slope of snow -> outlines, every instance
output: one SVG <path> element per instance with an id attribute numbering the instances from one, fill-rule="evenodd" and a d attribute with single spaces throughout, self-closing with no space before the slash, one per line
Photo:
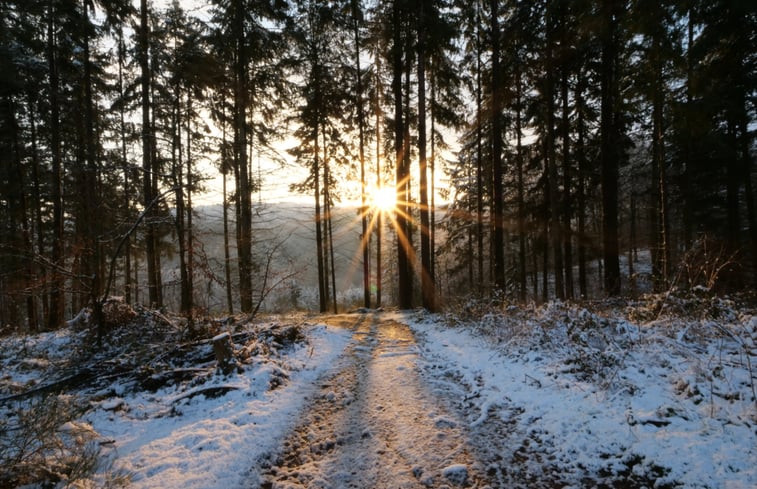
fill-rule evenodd
<path id="1" fill-rule="evenodd" d="M 309 346 L 298 348 L 285 358 L 282 367 L 267 362 L 227 376 L 220 375 L 201 387 L 225 386 L 238 388 L 216 398 L 207 399 L 203 394 L 192 397 L 183 394 L 179 396 L 169 390 L 123 396 L 123 405 L 114 411 L 109 401 L 87 416 L 88 421 L 102 435 L 113 439 L 117 466 L 136 474 L 133 487 L 192 488 L 204 489 L 236 487 L 246 478 L 258 458 L 275 448 L 291 428 L 304 404 L 314 382 L 342 352 L 350 338 L 349 332 L 321 325 L 308 330 Z M 278 389 L 268 390 L 272 377 L 281 374 L 281 368 L 290 380 Z"/>
<path id="2" fill-rule="evenodd" d="M 551 473 L 561 485 L 579 487 L 619 479 L 654 481 L 655 487 L 749 488 L 757 485 L 757 415 L 753 389 L 757 372 L 749 369 L 757 364 L 753 340 L 757 333 L 757 317 L 732 315 L 719 322 L 705 320 L 688 322 L 658 321 L 641 326 L 620 318 L 605 318 L 576 307 L 554 303 L 540 309 L 524 311 L 514 308 L 501 315 L 450 325 L 450 320 L 413 313 L 399 314 L 397 319 L 408 323 L 422 340 L 428 380 L 451 379 L 464 387 L 453 401 L 466 411 L 473 432 L 491 453 L 499 453 L 511 467 L 514 463 L 532 475 Z M 485 439 L 487 424 L 504 423 L 510 435 Z"/>
<path id="3" fill-rule="evenodd" d="M 94 431 L 103 454 L 110 463 L 102 464 L 105 471 L 131 474 L 135 488 L 219 488 L 237 487 L 249 478 L 257 460 L 276 448 L 296 422 L 316 379 L 328 370 L 350 341 L 351 334 L 343 329 L 311 324 L 301 326 L 308 339 L 289 348 L 273 345 L 271 353 L 254 356 L 252 363 L 225 375 L 219 370 L 213 373 L 215 361 L 199 369 L 207 373 L 188 382 L 169 382 L 153 392 L 135 387 L 133 378 L 101 387 L 99 391 L 86 390 L 77 393 L 87 410 L 80 422 Z M 72 351 L 81 347 L 83 335 L 64 328 L 57 332 L 25 337 L 15 336 L 4 339 L 0 344 L 0 360 L 4 368 L 0 398 L 30 389 L 61 375 L 55 368 L 72 364 Z M 4 410 L 10 419 L 19 404 L 15 401 L 0 402 L 0 416 Z M 84 487 L 100 487 L 104 476 L 97 474 L 94 480 L 77 482 Z"/>

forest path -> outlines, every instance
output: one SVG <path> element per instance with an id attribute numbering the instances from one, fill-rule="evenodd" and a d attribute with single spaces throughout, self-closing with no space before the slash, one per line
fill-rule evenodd
<path id="1" fill-rule="evenodd" d="M 347 328 L 353 331 L 355 342 L 349 347 L 332 374 L 321 380 L 309 405 L 302 414 L 299 424 L 283 443 L 280 453 L 263 475 L 263 488 L 374 488 L 485 487 L 484 479 L 466 440 L 466 424 L 449 411 L 423 381 L 418 367 L 419 347 L 411 331 L 406 325 L 384 318 L 379 314 L 326 316 L 322 320 L 330 325 Z"/>

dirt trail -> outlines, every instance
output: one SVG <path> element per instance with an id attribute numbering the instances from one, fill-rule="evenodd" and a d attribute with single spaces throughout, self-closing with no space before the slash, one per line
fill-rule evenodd
<path id="1" fill-rule="evenodd" d="M 263 475 L 263 488 L 370 488 L 486 487 L 477 465 L 465 440 L 465 425 L 443 407 L 419 376 L 417 362 L 419 348 L 408 326 L 373 315 L 342 315 L 324 318 L 327 324 L 349 328 L 354 332 L 355 344 L 350 347 L 331 376 L 322 380 L 319 388 L 296 429 L 285 441 L 278 456 Z"/>

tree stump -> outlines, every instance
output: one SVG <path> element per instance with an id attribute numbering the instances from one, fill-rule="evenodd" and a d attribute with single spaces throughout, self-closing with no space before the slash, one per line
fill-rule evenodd
<path id="1" fill-rule="evenodd" d="M 213 350 L 219 367 L 225 372 L 227 372 L 231 369 L 233 356 L 231 337 L 230 333 L 225 332 L 215 336 L 212 340 Z"/>

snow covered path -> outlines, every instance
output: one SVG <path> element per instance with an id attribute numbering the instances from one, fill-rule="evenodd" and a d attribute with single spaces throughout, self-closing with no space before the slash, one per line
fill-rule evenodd
<path id="1" fill-rule="evenodd" d="M 464 319 L 415 311 L 283 318 L 248 326 L 245 343 L 234 348 L 257 352 L 245 366 L 226 375 L 215 369 L 215 360 L 199 360 L 211 353 L 208 342 L 194 345 L 195 350 L 172 349 L 175 355 L 144 375 L 126 376 L 62 395 L 89 407 L 79 421 L 99 436 L 106 462 L 88 487 L 103 487 L 109 465 L 133 477 L 132 487 L 145 489 L 316 488 L 572 488 L 743 489 L 757 487 L 757 406 L 754 395 L 757 378 L 757 310 L 736 311 L 725 301 L 710 306 L 720 320 L 677 317 L 635 322 L 615 313 L 604 316 L 577 305 L 554 303 Z M 86 337 L 69 330 L 30 336 L 12 336 L 0 343 L 0 358 L 6 395 L 47 378 L 72 358 Z M 155 375 L 188 371 L 200 373 L 187 379 Z M 12 416 L 14 405 L 8 403 L 0 415 Z M 167 377 L 157 388 L 146 382 Z M 302 338 L 285 342 L 295 332 Z"/>
<path id="2" fill-rule="evenodd" d="M 485 482 L 466 440 L 466 425 L 448 411 L 420 377 L 418 362 L 419 348 L 408 326 L 378 315 L 324 317 L 329 325 L 351 328 L 355 339 L 333 374 L 323 379 L 313 400 L 303 413 L 299 425 L 283 444 L 282 451 L 263 467 L 263 488 L 344 488 L 485 487 Z"/>

